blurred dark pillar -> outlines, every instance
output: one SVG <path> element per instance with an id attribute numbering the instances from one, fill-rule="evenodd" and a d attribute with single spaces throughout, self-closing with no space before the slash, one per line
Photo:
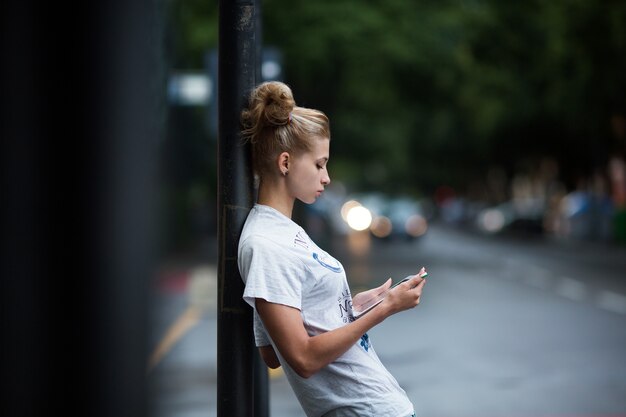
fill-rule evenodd
<path id="1" fill-rule="evenodd" d="M 10 115 L 2 122 L 2 246 L 1 250 L 2 344 L 0 352 L 3 385 L 0 416 L 32 416 L 57 415 L 139 417 L 148 415 L 146 377 L 148 314 L 148 286 L 154 264 L 156 156 L 163 113 L 163 91 L 158 2 L 149 0 L 92 2 L 66 4 L 8 0 L 2 4 L 2 106 Z"/>
<path id="2" fill-rule="evenodd" d="M 217 417 L 254 417 L 254 393 L 255 353 L 252 331 L 252 310 L 242 299 L 244 286 L 239 273 L 237 263 L 238 240 L 247 215 L 253 203 L 253 186 L 248 147 L 242 143 L 240 135 L 240 114 L 246 103 L 248 94 L 255 85 L 256 77 L 256 9 L 254 0 L 219 0 L 218 92 L 218 249 L 219 264 L 218 277 L 218 361 Z"/>
<path id="3" fill-rule="evenodd" d="M 163 132 L 165 109 L 165 77 L 161 46 L 162 26 L 159 0 L 107 0 L 91 5 L 86 33 L 90 42 L 86 46 L 86 75 L 83 99 L 87 108 L 84 141 L 88 143 L 81 167 L 84 176 L 83 193 L 87 196 L 82 240 L 94 242 L 89 245 L 83 277 L 85 293 L 85 333 L 91 345 L 84 360 L 85 379 L 91 380 L 95 389 L 92 403 L 87 404 L 85 416 L 141 417 L 149 414 L 146 371 L 149 321 L 149 283 L 154 274 L 157 233 L 155 229 L 159 205 L 156 193 L 158 154 Z"/>

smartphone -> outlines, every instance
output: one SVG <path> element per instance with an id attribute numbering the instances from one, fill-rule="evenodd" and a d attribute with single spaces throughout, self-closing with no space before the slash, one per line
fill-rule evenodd
<path id="1" fill-rule="evenodd" d="M 394 288 L 402 283 L 407 281 L 414 277 L 414 275 L 411 275 L 404 278 L 391 286 L 390 289 Z M 419 277 L 426 277 L 428 274 L 429 273 L 425 272 Z"/>
<path id="2" fill-rule="evenodd" d="M 408 276 L 404 278 L 391 286 L 389 289 L 392 289 L 401 284 L 407 281 L 412 278 L 412 276 Z"/>

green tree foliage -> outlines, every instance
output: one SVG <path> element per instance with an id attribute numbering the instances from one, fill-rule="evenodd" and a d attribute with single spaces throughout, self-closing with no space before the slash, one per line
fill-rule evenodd
<path id="1" fill-rule="evenodd" d="M 461 187 L 473 179 L 483 178 L 489 166 L 498 165 L 511 172 L 521 159 L 553 155 L 560 163 L 564 174 L 571 180 L 604 164 L 611 153 L 624 153 L 624 140 L 611 132 L 611 118 L 624 117 L 626 84 L 626 4 L 622 1 L 571 0 L 508 2 L 492 0 L 473 1 L 357 0 L 266 0 L 262 2 L 264 43 L 279 47 L 284 55 L 285 81 L 293 87 L 299 105 L 323 109 L 331 118 L 333 135 L 331 173 L 357 187 L 394 187 L 402 191 L 429 191 L 442 182 Z M 170 9 L 173 29 L 169 38 L 175 65 L 201 65 L 204 52 L 217 44 L 217 3 L 204 0 L 171 0 Z"/>

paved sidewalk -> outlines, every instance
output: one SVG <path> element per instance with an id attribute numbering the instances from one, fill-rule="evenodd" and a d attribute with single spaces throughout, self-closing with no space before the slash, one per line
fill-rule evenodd
<path id="1" fill-rule="evenodd" d="M 217 365 L 217 313 L 216 309 L 217 283 L 217 269 L 215 264 L 197 264 L 187 267 L 178 267 L 166 268 L 159 276 L 153 293 L 151 352 L 151 367 L 149 374 L 152 417 L 216 417 Z M 270 409 L 272 417 L 290 417 L 302 415 L 302 411 L 285 378 L 281 373 L 272 373 L 270 381 L 271 398 Z"/>
<path id="2" fill-rule="evenodd" d="M 151 314 L 152 320 L 151 354 L 149 375 L 151 407 L 152 415 L 156 417 L 206 417 L 216 415 L 216 312 L 215 307 L 217 288 L 217 274 L 215 265 L 199 264 L 194 266 L 182 266 L 166 268 L 160 272 L 154 289 Z"/>

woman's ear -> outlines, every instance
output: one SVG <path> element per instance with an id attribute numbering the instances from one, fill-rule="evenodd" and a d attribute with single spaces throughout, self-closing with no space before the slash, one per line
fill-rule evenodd
<path id="1" fill-rule="evenodd" d="M 288 174 L 289 168 L 290 158 L 290 154 L 287 152 L 282 152 L 278 157 L 277 161 L 278 165 L 279 173 L 284 176 Z"/>

